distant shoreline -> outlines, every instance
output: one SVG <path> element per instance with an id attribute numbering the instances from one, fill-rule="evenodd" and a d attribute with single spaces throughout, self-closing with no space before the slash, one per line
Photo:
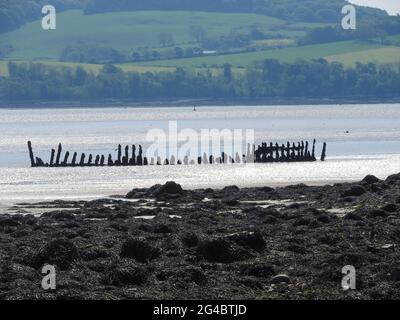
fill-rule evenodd
<path id="1" fill-rule="evenodd" d="M 281 97 L 273 98 L 241 98 L 229 99 L 225 98 L 217 99 L 213 98 L 195 99 L 153 99 L 131 100 L 116 99 L 94 100 L 83 100 L 79 101 L 75 100 L 51 101 L 0 101 L 0 108 L 5 109 L 33 108 L 37 109 L 46 108 L 73 108 L 90 107 L 94 108 L 109 107 L 156 107 L 199 106 L 245 106 L 268 105 L 324 105 L 347 104 L 393 104 L 400 103 L 400 97 L 393 97 L 381 98 L 373 97 L 354 97 L 332 98 L 285 98 Z"/>

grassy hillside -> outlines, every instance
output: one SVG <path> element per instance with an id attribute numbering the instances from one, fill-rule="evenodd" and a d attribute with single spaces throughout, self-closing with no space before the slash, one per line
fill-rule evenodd
<path id="1" fill-rule="evenodd" d="M 25 25 L 16 31 L 0 35 L 0 44 L 5 45 L 11 45 L 14 49 L 9 58 L 30 60 L 32 59 L 57 60 L 65 47 L 80 41 L 92 46 L 104 45 L 119 50 L 128 50 L 139 47 L 160 47 L 159 40 L 159 35 L 163 33 L 171 34 L 175 45 L 184 45 L 195 41 L 190 35 L 190 27 L 195 26 L 202 26 L 210 37 L 228 35 L 232 32 L 241 33 L 247 33 L 255 28 L 266 34 L 273 35 L 279 34 L 285 37 L 297 37 L 305 34 L 308 29 L 327 24 L 315 23 L 288 24 L 285 20 L 254 14 L 233 14 L 175 11 L 169 12 L 155 11 L 121 12 L 91 15 L 85 15 L 79 10 L 71 10 L 57 15 L 57 30 L 43 31 L 39 20 Z"/>
<path id="2" fill-rule="evenodd" d="M 265 59 L 277 59 L 283 62 L 292 62 L 299 59 L 313 59 L 342 54 L 360 52 L 367 50 L 382 48 L 382 46 L 375 44 L 364 43 L 352 41 L 343 41 L 334 43 L 296 47 L 285 48 L 273 50 L 227 55 L 202 57 L 186 59 L 179 59 L 159 61 L 149 62 L 145 62 L 138 64 L 144 66 L 174 66 L 197 67 L 206 66 L 221 65 L 225 63 L 229 63 L 235 66 L 245 66 L 250 64 L 254 61 L 261 61 Z"/>

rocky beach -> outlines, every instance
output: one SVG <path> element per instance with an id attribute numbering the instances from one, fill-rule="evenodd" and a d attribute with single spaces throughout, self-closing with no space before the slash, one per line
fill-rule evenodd
<path id="1" fill-rule="evenodd" d="M 146 189 L 134 189 L 125 196 L 117 196 L 91 201 L 60 201 L 36 203 L 20 203 L 9 209 L 2 209 L 0 216 L 0 299 L 255 299 L 398 299 L 400 295 L 400 173 L 382 180 L 370 175 L 359 182 L 319 186 L 296 185 L 276 188 L 241 188 L 230 186 L 220 189 L 183 190 L 179 184 L 171 182 Z M 341 286 L 342 268 L 347 265 L 353 265 L 357 273 L 356 290 L 344 291 Z M 56 290 L 42 290 L 42 267 L 45 263 L 56 267 Z"/>

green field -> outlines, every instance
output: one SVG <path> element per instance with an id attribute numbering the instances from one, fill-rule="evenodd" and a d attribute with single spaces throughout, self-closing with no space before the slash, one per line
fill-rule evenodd
<path id="1" fill-rule="evenodd" d="M 301 59 L 313 59 L 342 54 L 360 52 L 367 50 L 382 48 L 382 46 L 376 44 L 364 43 L 352 41 L 343 41 L 345 42 L 340 42 L 325 44 L 286 48 L 246 53 L 226 55 L 201 57 L 184 59 L 179 59 L 148 62 L 144 62 L 137 65 L 146 66 L 155 66 L 174 67 L 178 66 L 191 67 L 214 66 L 229 63 L 237 67 L 241 66 L 245 67 L 255 61 L 261 61 L 267 59 L 277 59 L 283 62 L 292 62 Z"/>
<path id="2" fill-rule="evenodd" d="M 72 63 L 49 61 L 35 61 L 35 63 L 40 63 L 51 67 L 62 68 L 64 67 L 76 69 L 79 66 L 85 69 L 86 71 L 95 73 L 95 74 L 99 72 L 103 66 L 98 64 L 78 63 Z M 118 65 L 123 71 L 128 72 L 135 72 L 140 73 L 151 72 L 153 73 L 158 72 L 169 71 L 173 71 L 176 69 L 173 67 L 162 67 L 142 66 L 138 66 L 130 64 L 122 65 Z M 0 61 L 0 76 L 8 76 L 8 61 Z M 13 61 L 19 63 L 29 63 L 29 61 Z"/>
<path id="3" fill-rule="evenodd" d="M 43 64 L 50 67 L 61 68 L 70 68 L 75 69 L 78 67 L 82 67 L 88 72 L 99 73 L 103 65 L 98 64 L 78 63 L 72 63 L 49 61 L 37 61 L 33 62 Z M 168 67 L 146 66 L 141 66 L 130 64 L 118 64 L 116 65 L 125 72 L 131 72 L 144 73 L 148 72 L 152 73 L 165 72 L 172 72 L 177 69 L 174 67 Z M 193 70 L 196 72 L 206 72 L 208 71 L 215 75 L 221 74 L 223 72 L 221 68 L 194 68 Z M 9 61 L 0 61 L 0 76 L 8 76 L 8 65 Z M 240 68 L 232 68 L 233 74 L 243 74 L 244 69 Z M 15 63 L 22 64 L 29 64 L 29 61 L 24 61 L 16 60 Z"/>
<path id="4" fill-rule="evenodd" d="M 348 53 L 344 54 L 334 55 L 326 57 L 327 61 L 332 62 L 339 62 L 347 66 L 354 66 L 356 62 L 360 62 L 364 63 L 368 62 L 372 62 L 384 64 L 395 64 L 400 63 L 400 47 L 385 47 L 387 48 L 372 49 L 359 52 Z"/>
<path id="5" fill-rule="evenodd" d="M 400 35 L 394 35 L 396 36 L 391 36 L 387 38 L 390 40 L 395 44 L 393 45 L 397 45 L 400 46 Z"/>
<path id="6" fill-rule="evenodd" d="M 326 24 L 290 24 L 286 21 L 266 16 L 254 14 L 237 14 L 173 11 L 169 12 L 163 11 L 120 12 L 91 15 L 85 15 L 79 10 L 71 10 L 57 15 L 57 30 L 43 31 L 39 20 L 25 25 L 16 31 L 0 35 L 0 45 L 11 45 L 14 49 L 9 58 L 27 60 L 57 60 L 65 47 L 80 41 L 88 45 L 113 47 L 118 50 L 129 50 L 140 47 L 160 48 L 159 35 L 163 33 L 171 34 L 175 45 L 184 46 L 190 44 L 196 45 L 193 38 L 190 34 L 190 27 L 195 26 L 201 26 L 207 32 L 207 36 L 212 37 L 228 35 L 233 32 L 240 33 L 247 33 L 255 28 L 266 34 L 279 34 L 285 37 L 295 37 L 306 34 L 304 28 L 312 28 Z"/>

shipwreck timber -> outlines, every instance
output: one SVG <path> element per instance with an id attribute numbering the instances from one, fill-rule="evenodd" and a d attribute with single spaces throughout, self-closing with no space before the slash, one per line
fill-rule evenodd
<path id="1" fill-rule="evenodd" d="M 312 162 L 317 161 L 315 152 L 316 140 L 314 140 L 311 148 L 308 141 L 304 142 L 280 144 L 276 143 L 263 143 L 257 146 L 248 144 L 246 154 L 235 154 L 229 155 L 224 152 L 217 156 L 204 154 L 199 156 L 196 161 L 191 160 L 186 156 L 182 159 L 178 159 L 174 156 L 164 159 L 153 157 L 149 159 L 143 155 L 143 149 L 141 145 L 137 149 L 135 145 L 129 146 L 125 146 L 123 151 L 121 143 L 118 145 L 116 158 L 114 160 L 112 154 L 108 154 L 107 161 L 105 155 L 95 154 L 97 155 L 81 153 L 79 157 L 77 152 L 73 153 L 72 159 L 69 163 L 70 152 L 66 151 L 62 159 L 63 148 L 60 142 L 57 149 L 51 149 L 50 161 L 46 162 L 39 157 L 35 157 L 34 154 L 31 141 L 27 142 L 31 167 L 98 167 L 129 166 L 168 165 L 212 164 L 245 163 L 261 163 L 284 162 Z M 324 142 L 320 159 L 321 161 L 325 161 L 326 157 L 327 144 Z"/>

